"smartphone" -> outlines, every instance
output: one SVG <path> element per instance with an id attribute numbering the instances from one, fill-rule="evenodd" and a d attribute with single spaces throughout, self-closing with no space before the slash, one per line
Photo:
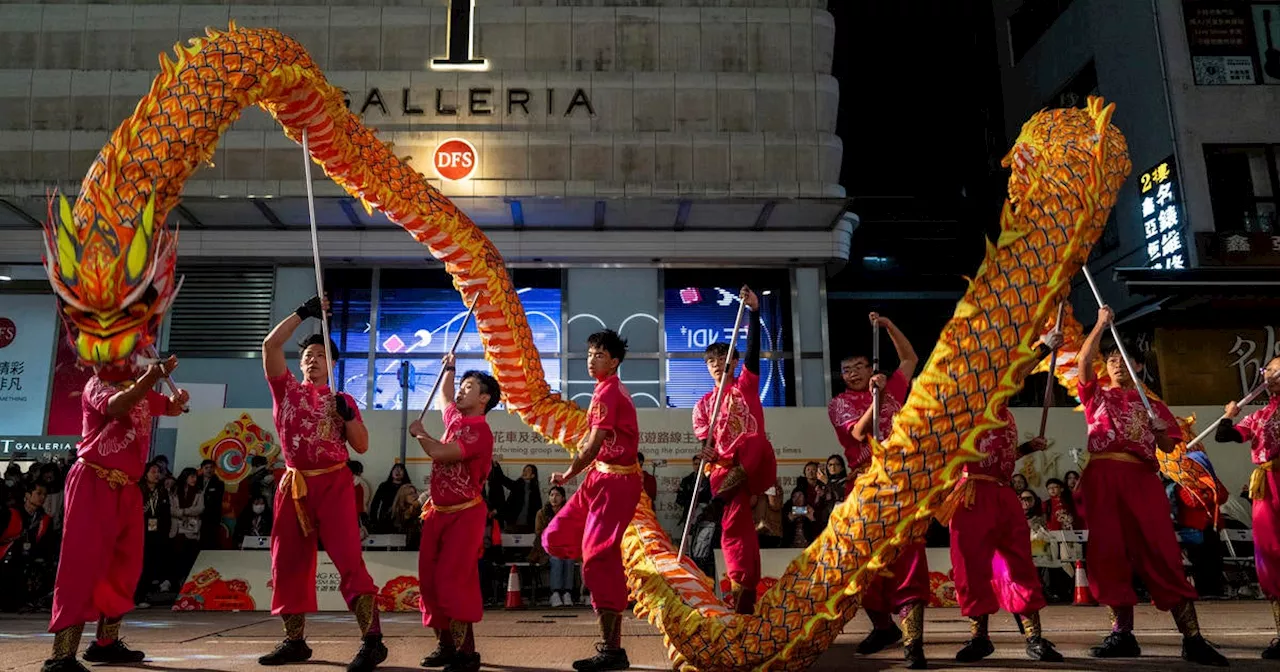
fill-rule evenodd
<path id="1" fill-rule="evenodd" d="M 794 506 L 792 510 L 793 514 L 798 515 L 806 515 L 808 508 L 807 506 Z"/>

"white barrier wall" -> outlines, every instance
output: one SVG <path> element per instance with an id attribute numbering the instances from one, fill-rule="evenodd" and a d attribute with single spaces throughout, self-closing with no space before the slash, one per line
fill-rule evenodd
<path id="1" fill-rule="evenodd" d="M 279 461 L 278 435 L 272 423 L 270 409 L 221 409 L 192 412 L 179 418 L 174 470 L 196 465 L 207 456 L 214 459 L 231 493 L 248 473 L 247 454 L 267 454 Z M 681 479 L 692 471 L 690 459 L 696 450 L 688 409 L 639 410 L 643 451 L 658 481 L 659 493 L 656 504 L 660 520 L 668 530 L 679 529 L 681 513 L 674 500 Z M 776 451 L 784 494 L 789 493 L 807 460 L 822 461 L 840 449 L 824 409 L 812 408 L 765 409 L 766 425 Z M 553 470 L 563 469 L 570 461 L 562 448 L 547 444 L 515 416 L 496 411 L 489 416 L 496 438 L 495 449 L 508 476 L 518 477 L 523 464 L 537 465 L 543 485 Z M 1046 433 L 1050 441 L 1050 450 L 1020 460 L 1017 468 L 1042 495 L 1045 480 L 1079 469 L 1069 451 L 1085 447 L 1084 415 L 1069 408 L 1051 408 Z M 370 433 L 370 449 L 364 456 L 351 455 L 365 464 L 365 477 L 375 490 L 399 457 L 401 413 L 390 411 L 374 411 L 363 414 Z M 1205 446 L 1219 477 L 1234 494 L 1246 483 L 1252 469 L 1247 449 L 1239 444 L 1215 444 L 1210 437 Z M 415 484 L 422 488 L 431 466 L 415 440 L 409 438 L 406 465 Z M 1039 428 L 1040 408 L 1012 408 L 1023 438 L 1028 438 Z M 1220 415 L 1220 407 L 1173 407 L 1176 416 L 1198 415 L 1200 429 Z M 437 434 L 443 430 L 438 412 L 427 414 L 427 430 Z M 651 466 L 658 460 L 668 460 L 664 466 Z"/>

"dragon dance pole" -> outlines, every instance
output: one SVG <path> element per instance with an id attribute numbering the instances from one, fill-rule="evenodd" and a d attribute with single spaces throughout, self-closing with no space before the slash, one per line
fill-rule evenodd
<path id="1" fill-rule="evenodd" d="M 1132 361 L 1127 353 L 1114 320 L 1109 325 L 1111 334 L 1128 372 L 1133 382 L 1148 415 L 1152 420 L 1157 419 L 1146 393 L 1144 385 L 1138 377 Z M 1100 309 L 1105 306 L 1095 281 L 1086 263 L 1081 268 Z"/>
<path id="2" fill-rule="evenodd" d="M 708 441 L 714 442 L 716 424 L 727 382 L 734 372 L 729 368 L 736 365 L 733 357 L 745 310 L 745 299 L 741 297 L 726 357 L 725 367 L 718 382 L 708 427 Z M 696 474 L 694 488 L 681 538 L 678 554 L 677 561 L 681 561 L 685 552 L 693 518 L 693 514 L 696 509 L 706 463 L 705 459 L 700 461 Z"/>
<path id="3" fill-rule="evenodd" d="M 877 442 L 881 440 L 880 431 L 880 420 L 881 390 L 874 385 L 871 385 L 872 399 L 872 436 Z M 878 374 L 880 367 L 880 328 L 877 315 L 877 320 L 873 321 L 872 368 L 872 375 Z"/>
<path id="4" fill-rule="evenodd" d="M 1256 399 L 1265 390 L 1267 386 L 1274 379 L 1269 379 L 1264 370 L 1263 375 L 1263 380 L 1245 396 L 1237 402 L 1237 406 L 1244 407 Z M 1221 421 L 1227 418 L 1227 415 L 1224 413 L 1203 431 L 1186 444 L 1185 448 L 1189 449 L 1204 440 L 1210 433 L 1214 431 Z"/>
<path id="5" fill-rule="evenodd" d="M 314 203 L 314 194 L 311 176 L 311 159 L 309 151 L 309 142 L 308 131 L 304 128 L 302 134 L 302 147 L 304 151 L 304 168 L 311 236 L 313 249 L 314 270 L 318 295 L 323 303 L 327 298 L 324 290 Z M 333 378 L 333 358 L 335 354 L 328 351 L 331 343 L 328 321 L 328 311 L 322 307 L 321 325 L 326 357 L 328 380 L 330 392 L 336 394 L 337 386 Z"/>
<path id="6" fill-rule="evenodd" d="M 179 392 L 176 384 L 170 376 L 166 374 L 163 379 L 171 394 L 176 396 Z M 160 360 L 159 353 L 153 345 L 148 348 L 148 356 L 155 359 L 158 364 Z M 183 413 L 188 413 L 190 410 L 189 405 L 184 404 Z"/>
<path id="7" fill-rule="evenodd" d="M 448 352 L 449 355 L 454 355 L 459 345 L 464 332 L 475 310 L 478 299 L 478 295 L 470 307 L 462 323 Z M 441 384 L 445 370 L 442 365 L 434 383 L 425 405 L 418 418 L 420 423 L 434 402 L 435 397 Z"/>
<path id="8" fill-rule="evenodd" d="M 1054 384 L 1058 353 L 1059 349 L 1055 347 L 1052 351 L 1046 384 L 1045 393 L 1038 436 L 1043 439 L 1045 435 L 1050 406 Z M 1054 328 L 1060 331 L 1064 316 L 1065 300 L 1059 306 L 1057 313 L 1057 320 Z"/>

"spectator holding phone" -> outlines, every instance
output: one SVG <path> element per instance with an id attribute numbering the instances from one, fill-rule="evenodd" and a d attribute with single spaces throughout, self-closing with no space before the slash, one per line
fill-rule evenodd
<path id="1" fill-rule="evenodd" d="M 801 486 L 793 491 L 791 497 L 791 503 L 786 512 L 783 525 L 783 539 L 790 548 L 805 548 L 815 539 L 819 532 L 820 527 L 813 507 L 807 504 L 805 490 Z"/>

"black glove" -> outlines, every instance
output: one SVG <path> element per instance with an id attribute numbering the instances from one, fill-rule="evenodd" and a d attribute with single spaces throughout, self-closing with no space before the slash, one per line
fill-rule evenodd
<path id="1" fill-rule="evenodd" d="M 338 394 L 336 397 L 336 410 L 338 414 L 344 421 L 349 422 L 355 420 L 355 409 L 348 405 L 346 396 L 342 394 Z"/>
<path id="2" fill-rule="evenodd" d="M 322 304 L 321 300 L 318 296 L 314 296 L 301 305 L 295 310 L 295 314 L 302 320 L 313 318 L 321 319 L 323 316 Z"/>

